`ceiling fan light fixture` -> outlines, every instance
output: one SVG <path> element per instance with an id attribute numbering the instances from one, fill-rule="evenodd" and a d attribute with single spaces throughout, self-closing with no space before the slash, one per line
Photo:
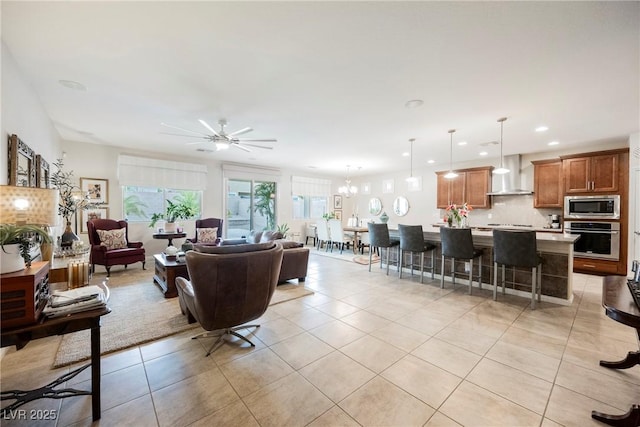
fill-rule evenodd
<path id="1" fill-rule="evenodd" d="M 503 166 L 504 161 L 503 150 L 503 125 L 505 120 L 506 122 L 507 118 L 506 117 L 502 117 L 497 120 L 500 124 L 501 129 L 500 142 L 500 167 L 496 169 L 493 170 L 493 174 L 502 175 L 506 174 L 510 172 L 511 171 Z"/>
<path id="2" fill-rule="evenodd" d="M 458 177 L 458 174 L 453 171 L 452 166 L 452 162 L 453 142 L 453 134 L 456 130 L 455 129 L 451 129 L 447 132 L 450 134 L 450 169 L 448 173 L 444 175 L 444 178 L 448 179 L 452 179 Z"/>
<path id="3" fill-rule="evenodd" d="M 229 143 L 221 142 L 217 142 L 215 143 L 216 149 L 216 151 L 227 150 L 230 146 L 230 144 Z"/>

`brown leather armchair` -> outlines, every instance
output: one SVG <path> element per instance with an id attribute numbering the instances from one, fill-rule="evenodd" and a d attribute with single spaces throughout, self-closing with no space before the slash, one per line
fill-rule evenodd
<path id="1" fill-rule="evenodd" d="M 90 262 L 94 273 L 96 264 L 105 266 L 108 277 L 110 274 L 110 268 L 114 265 L 124 265 L 125 267 L 136 262 L 142 262 L 142 268 L 145 269 L 145 251 L 142 242 L 131 242 L 128 238 L 128 223 L 122 220 L 118 221 L 110 219 L 95 219 L 87 222 L 88 236 L 91 247 Z M 124 229 L 124 235 L 117 234 L 117 230 L 121 230 Z M 100 233 L 105 237 L 105 241 L 101 240 Z"/>
<path id="2" fill-rule="evenodd" d="M 213 333 L 207 332 L 192 338 L 213 337 L 218 338 L 209 349 L 206 356 L 223 344 L 226 335 L 233 335 L 255 346 L 250 340 L 236 331 L 240 329 L 260 327 L 258 324 L 249 325 L 245 324 L 263 315 L 267 309 L 277 284 L 281 266 L 283 250 L 280 244 L 273 242 L 264 243 L 213 247 L 215 246 L 196 247 L 197 250 L 186 252 L 186 261 L 190 280 L 180 277 L 176 278 L 176 283 L 181 311 L 188 316 L 189 323 L 199 322 L 206 331 L 218 331 Z"/>
<path id="3" fill-rule="evenodd" d="M 203 228 L 217 228 L 217 237 L 219 241 L 222 235 L 223 219 L 215 218 L 206 218 L 204 219 L 199 219 L 195 221 L 196 235 L 192 238 L 186 239 L 186 242 L 189 242 L 193 244 L 199 243 L 197 237 L 198 239 L 198 229 Z M 217 240 L 216 242 L 209 242 L 209 244 L 217 244 Z"/>

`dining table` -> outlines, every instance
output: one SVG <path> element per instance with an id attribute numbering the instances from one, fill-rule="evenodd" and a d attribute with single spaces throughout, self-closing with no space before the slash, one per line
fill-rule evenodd
<path id="1" fill-rule="evenodd" d="M 342 228 L 344 232 L 353 233 L 353 250 L 354 254 L 357 254 L 359 238 L 358 239 L 358 234 L 360 233 L 364 233 L 368 232 L 368 227 L 354 226 L 347 226 Z"/>

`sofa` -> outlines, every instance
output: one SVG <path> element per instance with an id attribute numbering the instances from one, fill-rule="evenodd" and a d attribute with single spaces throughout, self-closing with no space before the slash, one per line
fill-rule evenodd
<path id="1" fill-rule="evenodd" d="M 301 243 L 289 240 L 284 240 L 281 232 L 268 230 L 251 232 L 247 237 L 238 239 L 220 239 L 219 246 L 262 243 L 275 241 L 281 244 L 283 248 L 283 258 L 278 283 L 280 284 L 292 279 L 298 279 L 299 282 L 304 282 L 306 278 L 307 272 L 309 253 L 309 249 Z M 206 245 L 194 244 L 194 250 L 202 252 L 207 252 Z"/>

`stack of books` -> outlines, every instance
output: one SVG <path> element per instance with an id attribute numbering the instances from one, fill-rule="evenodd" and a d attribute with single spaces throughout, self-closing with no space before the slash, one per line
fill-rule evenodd
<path id="1" fill-rule="evenodd" d="M 74 313 L 98 309 L 106 306 L 108 299 L 108 293 L 104 290 L 109 288 L 93 285 L 62 291 L 55 291 L 50 295 L 49 300 L 43 311 L 43 315 L 48 318 L 62 317 Z"/>

